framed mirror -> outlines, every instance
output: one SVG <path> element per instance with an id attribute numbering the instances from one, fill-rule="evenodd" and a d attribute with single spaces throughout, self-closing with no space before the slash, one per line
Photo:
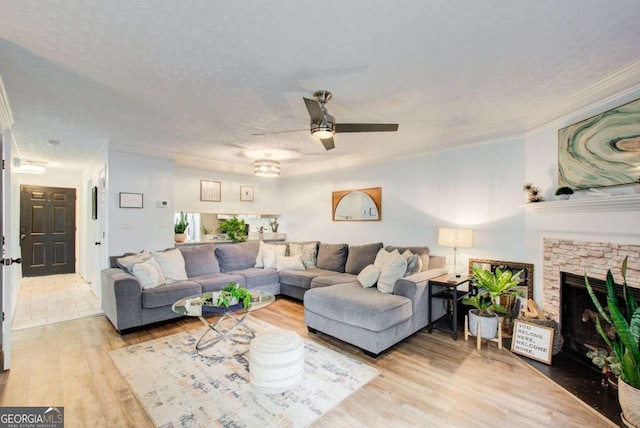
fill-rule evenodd
<path id="1" fill-rule="evenodd" d="M 469 261 L 469 275 L 473 275 L 473 267 L 477 266 L 495 273 L 495 268 L 499 268 L 503 271 L 508 270 L 514 273 L 522 270 L 521 278 L 522 282 L 518 288 L 525 292 L 525 299 L 533 298 L 534 276 L 533 270 L 534 268 L 533 264 L 517 262 L 470 258 Z"/>
<path id="2" fill-rule="evenodd" d="M 332 192 L 332 217 L 333 221 L 381 221 L 381 187 L 375 188 L 359 189 L 336 191 Z"/>

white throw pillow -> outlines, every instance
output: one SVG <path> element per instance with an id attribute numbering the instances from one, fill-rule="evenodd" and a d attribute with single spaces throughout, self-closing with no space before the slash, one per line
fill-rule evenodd
<path id="1" fill-rule="evenodd" d="M 383 248 L 381 248 L 378 252 L 375 259 L 373 264 L 376 268 L 381 269 L 383 267 L 385 260 L 389 257 L 390 253 L 388 252 Z"/>
<path id="2" fill-rule="evenodd" d="M 289 252 L 290 256 L 298 255 L 302 255 L 302 261 L 306 269 L 307 268 L 316 268 L 317 252 L 317 246 L 315 242 L 311 243 L 302 244 L 298 243 L 289 243 Z"/>
<path id="3" fill-rule="evenodd" d="M 187 276 L 185 266 L 185 262 L 181 252 L 178 248 L 173 250 L 158 252 L 152 252 L 152 256 L 160 267 L 165 279 L 165 283 L 168 284 L 187 279 Z"/>
<path id="4" fill-rule="evenodd" d="M 421 272 L 422 268 L 422 260 L 418 254 L 413 254 L 410 250 L 406 249 L 401 255 L 407 260 L 407 268 L 404 277 L 409 276 Z"/>
<path id="5" fill-rule="evenodd" d="M 165 283 L 165 279 L 163 275 L 160 267 L 154 258 L 149 258 L 148 260 L 133 265 L 132 269 L 132 273 L 137 279 L 143 289 L 147 289 L 154 288 Z"/>
<path id="6" fill-rule="evenodd" d="M 276 255 L 284 256 L 286 252 L 286 245 L 265 244 L 262 240 L 260 242 L 259 250 L 256 259 L 256 263 L 254 267 L 257 268 L 276 269 Z"/>
<path id="7" fill-rule="evenodd" d="M 132 274 L 132 269 L 135 264 L 143 262 L 151 258 L 151 254 L 147 251 L 142 251 L 142 252 L 130 255 L 116 259 L 118 265 L 123 269 Z"/>
<path id="8" fill-rule="evenodd" d="M 403 278 L 407 268 L 407 262 L 403 256 L 396 250 L 393 250 L 386 259 L 382 267 L 380 276 L 377 282 L 377 287 L 380 292 L 388 294 L 392 294 L 397 280 Z"/>
<path id="9" fill-rule="evenodd" d="M 367 266 L 358 274 L 357 279 L 360 284 L 365 288 L 373 287 L 376 283 L 381 273 L 380 269 L 375 267 L 375 266 L 371 264 Z"/>
<path id="10" fill-rule="evenodd" d="M 302 255 L 298 254 L 293 256 L 276 256 L 276 267 L 278 271 L 286 270 L 293 271 L 301 271 L 306 270 L 302 259 Z"/>

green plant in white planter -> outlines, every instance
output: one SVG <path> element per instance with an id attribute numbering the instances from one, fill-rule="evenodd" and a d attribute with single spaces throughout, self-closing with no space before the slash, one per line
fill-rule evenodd
<path id="1" fill-rule="evenodd" d="M 500 305 L 500 297 L 505 296 L 523 296 L 523 291 L 516 289 L 521 282 L 521 277 L 522 271 L 514 273 L 508 270 L 503 272 L 500 268 L 496 268 L 494 273 L 488 270 L 482 269 L 476 266 L 474 270 L 473 284 L 477 287 L 478 291 L 477 295 L 464 298 L 462 302 L 467 305 L 475 307 L 469 311 L 469 329 L 472 335 L 477 336 L 477 328 L 478 324 L 482 324 L 481 333 L 481 337 L 489 339 L 496 337 L 498 325 L 498 318 L 499 314 L 503 315 L 507 313 L 507 309 Z"/>
<path id="2" fill-rule="evenodd" d="M 220 290 L 220 292 L 205 293 L 202 300 L 204 304 L 212 304 L 216 306 L 223 306 L 227 308 L 238 303 L 242 303 L 244 308 L 246 308 L 250 305 L 252 297 L 247 288 L 242 286 L 234 282 L 230 282 Z"/>
<path id="3" fill-rule="evenodd" d="M 608 322 L 615 328 L 616 336 L 613 340 L 607 335 L 599 318 L 595 319 L 597 330 L 605 342 L 614 352 L 620 365 L 620 372 L 618 385 L 619 399 L 624 418 L 633 426 L 640 426 L 640 309 L 635 299 L 629 292 L 626 278 L 627 266 L 627 256 L 622 263 L 623 291 L 623 302 L 620 302 L 615 289 L 615 282 L 611 270 L 607 271 L 606 284 L 608 313 L 603 307 L 596 296 L 585 274 L 585 282 L 588 292 L 595 307 L 604 321 Z"/>
<path id="4" fill-rule="evenodd" d="M 185 213 L 181 211 L 178 219 L 174 225 L 175 242 L 184 242 L 186 239 L 186 230 L 189 224 L 187 221 L 187 217 Z"/>

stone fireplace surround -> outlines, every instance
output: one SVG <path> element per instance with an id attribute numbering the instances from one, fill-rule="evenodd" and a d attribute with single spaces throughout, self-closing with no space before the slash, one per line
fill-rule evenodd
<path id="1" fill-rule="evenodd" d="M 582 276 L 586 273 L 589 277 L 605 280 L 607 271 L 611 269 L 617 283 L 622 283 L 621 266 L 624 259 L 628 255 L 627 283 L 631 287 L 640 288 L 640 245 L 620 244 L 605 242 L 595 242 L 567 239 L 543 237 L 543 286 L 542 295 L 544 311 L 558 322 L 560 315 L 559 301 L 560 295 L 560 272 L 567 272 Z"/>

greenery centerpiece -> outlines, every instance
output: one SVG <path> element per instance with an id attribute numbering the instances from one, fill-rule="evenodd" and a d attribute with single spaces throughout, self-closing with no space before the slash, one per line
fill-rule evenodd
<path id="1" fill-rule="evenodd" d="M 229 239 L 234 242 L 243 242 L 247 240 L 246 231 L 246 225 L 245 221 L 237 218 L 235 216 L 230 219 L 225 220 L 220 222 L 220 230 L 224 233 L 226 233 Z"/>
<path id="2" fill-rule="evenodd" d="M 229 308 L 230 306 L 241 303 L 245 309 L 250 305 L 252 297 L 247 288 L 242 286 L 234 282 L 230 282 L 218 292 L 207 293 L 203 294 L 202 303 L 206 305 L 210 305 Z"/>
<path id="3" fill-rule="evenodd" d="M 619 400 L 625 419 L 635 426 L 640 426 L 640 309 L 635 299 L 630 293 L 626 278 L 628 257 L 625 257 L 621 267 L 623 282 L 622 286 L 623 302 L 620 301 L 615 289 L 615 284 L 612 272 L 608 270 L 606 278 L 607 311 L 602 305 L 595 294 L 585 273 L 585 283 L 590 297 L 601 318 L 595 318 L 596 328 L 604 341 L 612 350 L 619 364 L 619 395 Z M 616 335 L 613 339 L 605 332 L 601 319 L 614 327 Z"/>
<path id="4" fill-rule="evenodd" d="M 175 238 L 174 238 L 176 242 L 184 242 L 186 239 L 186 230 L 189 224 L 187 220 L 186 214 L 182 211 L 181 211 L 177 221 L 175 222 L 174 227 Z"/>
<path id="5" fill-rule="evenodd" d="M 466 297 L 461 302 L 474 307 L 469 312 L 469 328 L 472 335 L 477 336 L 477 328 L 478 324 L 482 324 L 482 330 L 481 334 L 483 338 L 491 339 L 496 336 L 498 324 L 498 315 L 504 315 L 508 313 L 508 310 L 500 304 L 500 297 L 523 296 L 523 292 L 517 288 L 522 280 L 521 278 L 522 270 L 515 273 L 508 270 L 503 271 L 497 267 L 494 272 L 475 266 L 473 267 L 474 276 L 472 280 L 474 285 L 477 289 L 477 295 Z"/>

